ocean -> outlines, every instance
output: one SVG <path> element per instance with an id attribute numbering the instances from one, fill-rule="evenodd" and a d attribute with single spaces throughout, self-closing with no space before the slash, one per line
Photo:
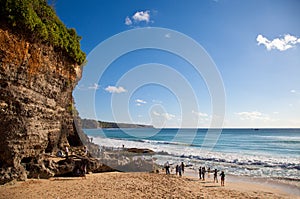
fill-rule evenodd
<path id="1" fill-rule="evenodd" d="M 224 129 L 216 136 L 207 136 L 208 129 L 165 129 L 138 128 L 134 129 L 84 129 L 84 131 L 93 141 L 101 147 L 107 147 L 120 148 L 124 145 L 125 148 L 147 148 L 157 152 L 152 157 L 156 164 L 163 165 L 167 160 L 172 166 L 183 162 L 188 166 L 196 171 L 199 166 L 204 166 L 208 168 L 221 170 L 230 175 L 257 177 L 291 180 L 300 181 L 300 129 Z M 214 140 L 206 141 L 208 137 Z"/>

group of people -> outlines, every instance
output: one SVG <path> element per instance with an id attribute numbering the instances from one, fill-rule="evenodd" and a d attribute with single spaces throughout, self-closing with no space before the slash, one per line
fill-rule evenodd
<path id="1" fill-rule="evenodd" d="M 206 171 L 206 168 L 200 166 L 198 172 L 199 170 L 199 176 L 200 180 L 205 180 L 206 172 L 209 179 L 210 173 L 213 173 L 214 179 L 214 183 L 218 183 L 218 174 L 219 170 L 215 169 L 212 172 L 210 168 L 210 166 Z M 185 166 L 183 162 L 180 162 L 182 163 L 176 165 L 175 169 L 176 175 L 179 175 L 180 177 L 184 174 L 185 168 Z M 167 161 L 164 165 L 165 170 L 167 175 L 170 175 L 170 169 L 171 167 L 169 162 Z M 225 179 L 225 175 L 224 171 L 222 171 L 219 176 L 221 177 L 221 186 L 224 186 Z"/>
<path id="2" fill-rule="evenodd" d="M 184 167 L 185 167 L 183 162 L 180 162 L 182 163 L 178 165 L 178 163 L 175 168 L 176 175 L 179 175 L 181 177 L 184 172 Z"/>
<path id="3" fill-rule="evenodd" d="M 183 176 L 181 175 L 185 172 L 184 171 L 185 166 L 183 162 L 180 162 L 182 163 L 176 165 L 175 169 L 176 175 Z M 167 161 L 164 166 L 167 176 L 168 175 L 170 174 L 170 165 L 168 161 Z"/>
<path id="4" fill-rule="evenodd" d="M 205 168 L 206 167 L 199 167 L 199 176 L 200 180 L 203 179 L 201 180 L 205 180 L 205 175 L 206 171 L 207 173 L 208 178 L 211 172 L 210 168 L 208 168 L 207 172 Z M 216 169 L 213 171 L 212 171 L 214 174 L 214 183 L 218 183 L 218 172 L 220 172 Z M 224 186 L 225 178 L 225 174 L 223 170 L 220 175 L 221 177 L 221 186 Z"/>

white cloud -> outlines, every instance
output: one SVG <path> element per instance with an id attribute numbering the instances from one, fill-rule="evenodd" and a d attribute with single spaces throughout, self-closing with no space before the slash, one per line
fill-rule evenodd
<path id="1" fill-rule="evenodd" d="M 176 117 L 175 116 L 175 115 L 168 113 L 163 113 L 162 115 L 166 120 L 170 120 Z"/>
<path id="2" fill-rule="evenodd" d="M 295 90 L 294 89 L 290 90 L 291 93 L 299 95 L 297 94 L 300 94 L 300 91 L 299 90 Z"/>
<path id="3" fill-rule="evenodd" d="M 127 92 L 127 90 L 120 86 L 119 87 L 113 86 L 109 86 L 104 89 L 110 93 L 120 93 Z"/>
<path id="4" fill-rule="evenodd" d="M 155 111 L 153 111 L 152 114 L 159 117 L 160 116 L 166 119 L 167 120 L 171 120 L 176 117 L 175 115 L 168 113 L 161 113 L 161 114 Z"/>
<path id="5" fill-rule="evenodd" d="M 234 113 L 239 116 L 240 116 L 240 119 L 243 120 L 258 120 L 269 121 L 271 120 L 269 116 L 266 114 L 264 114 L 260 112 L 256 111 L 251 111 L 253 112 L 244 112 Z"/>
<path id="6" fill-rule="evenodd" d="M 172 34 L 169 33 L 165 34 L 166 39 L 167 38 L 170 38 L 172 36 L 170 35 Z"/>
<path id="7" fill-rule="evenodd" d="M 147 102 L 143 100 L 139 99 L 136 99 L 135 102 L 142 104 L 146 104 Z"/>
<path id="8" fill-rule="evenodd" d="M 133 23 L 137 24 L 141 22 L 149 23 L 150 21 L 152 22 L 154 22 L 150 20 L 151 18 L 150 11 L 148 10 L 144 11 L 138 11 L 131 17 L 127 16 L 125 19 L 125 24 L 129 26 L 133 24 Z"/>
<path id="9" fill-rule="evenodd" d="M 150 11 L 139 11 L 135 13 L 132 17 L 132 18 L 135 22 L 139 22 L 144 21 L 148 23 L 150 20 Z"/>
<path id="10" fill-rule="evenodd" d="M 125 24 L 129 26 L 130 25 L 132 25 L 132 20 L 127 16 L 125 19 Z"/>
<path id="11" fill-rule="evenodd" d="M 154 114 L 152 115 L 159 116 L 161 115 L 157 112 L 155 111 L 151 112 Z"/>
<path id="12" fill-rule="evenodd" d="M 263 44 L 267 49 L 268 50 L 276 49 L 280 51 L 284 51 L 291 48 L 295 47 L 299 42 L 300 44 L 300 38 L 298 38 L 289 34 L 286 35 L 282 38 L 276 38 L 271 41 L 269 40 L 265 37 L 259 34 L 256 39 L 259 45 Z"/>
<path id="13" fill-rule="evenodd" d="M 200 117 L 208 117 L 208 114 L 200 112 L 197 112 L 193 110 L 192 109 L 192 113 Z"/>
<path id="14" fill-rule="evenodd" d="M 100 85 L 99 85 L 95 83 L 94 84 L 93 86 L 89 86 L 88 89 L 92 90 L 96 90 L 100 88 Z"/>

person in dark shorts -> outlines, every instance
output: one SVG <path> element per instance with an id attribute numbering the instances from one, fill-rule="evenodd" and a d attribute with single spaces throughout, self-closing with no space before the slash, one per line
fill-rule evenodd
<path id="1" fill-rule="evenodd" d="M 218 179 L 217 176 L 218 170 L 216 168 L 214 171 L 214 183 L 218 183 Z"/>
<path id="2" fill-rule="evenodd" d="M 206 170 L 205 167 L 202 167 L 202 180 L 205 180 L 205 174 Z"/>
<path id="3" fill-rule="evenodd" d="M 170 173 L 170 166 L 168 160 L 165 164 L 166 174 L 169 175 Z"/>
<path id="4" fill-rule="evenodd" d="M 181 178 L 182 174 L 182 169 L 181 165 L 179 165 L 178 170 L 179 175 Z"/>
<path id="5" fill-rule="evenodd" d="M 224 186 L 225 176 L 225 174 L 223 170 L 220 175 L 221 177 L 221 186 Z"/>
<path id="6" fill-rule="evenodd" d="M 199 167 L 199 178 L 201 181 L 202 177 L 202 167 Z"/>

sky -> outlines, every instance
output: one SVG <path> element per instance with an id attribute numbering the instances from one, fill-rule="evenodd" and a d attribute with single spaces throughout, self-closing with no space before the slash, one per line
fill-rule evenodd
<path id="1" fill-rule="evenodd" d="M 192 0 L 188 1 L 154 0 L 123 0 L 97 1 L 93 0 L 83 1 L 63 0 L 65 1 L 53 1 L 54 7 L 60 19 L 70 28 L 74 28 L 82 38 L 81 43 L 82 50 L 87 54 L 87 63 L 84 67 L 82 80 L 78 84 L 73 94 L 77 108 L 81 117 L 106 121 L 146 124 L 151 124 L 157 127 L 217 127 L 221 124 L 224 128 L 300 128 L 300 0 L 253 0 L 249 1 L 231 0 Z"/>

